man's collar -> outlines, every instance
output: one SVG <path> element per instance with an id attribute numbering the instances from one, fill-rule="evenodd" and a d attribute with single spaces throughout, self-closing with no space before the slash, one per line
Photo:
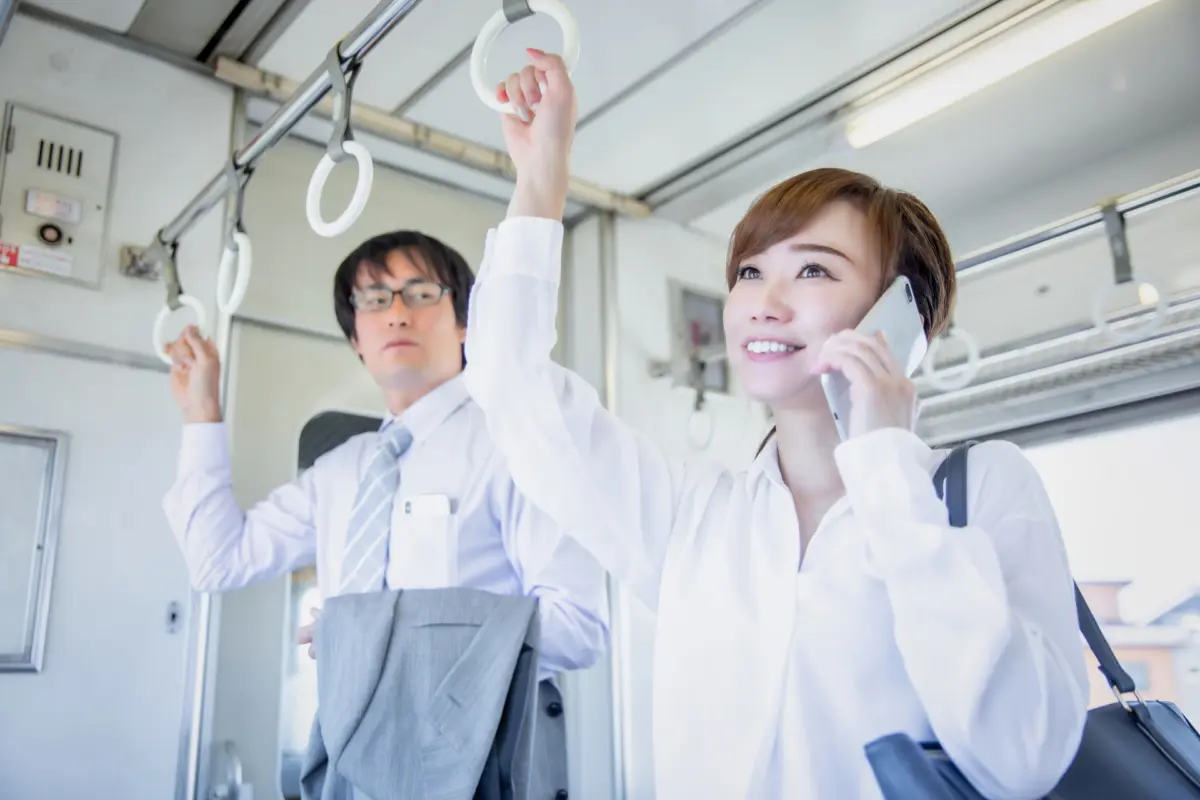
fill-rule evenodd
<path id="1" fill-rule="evenodd" d="M 420 442 L 428 436 L 470 398 L 461 373 L 433 389 L 414 403 L 399 416 L 389 414 L 381 426 L 382 430 L 397 422 L 405 427 L 412 435 L 415 442 Z"/>

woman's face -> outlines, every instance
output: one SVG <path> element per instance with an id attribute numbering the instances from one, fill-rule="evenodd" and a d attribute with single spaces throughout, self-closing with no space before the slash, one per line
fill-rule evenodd
<path id="1" fill-rule="evenodd" d="M 881 294 L 883 272 L 875 237 L 864 215 L 848 202 L 838 201 L 821 210 L 799 233 L 737 264 L 736 278 L 724 308 L 724 325 L 730 361 L 746 394 L 774 409 L 806 407 L 824 401 L 817 376 L 811 374 L 824 341 L 837 332 L 857 325 Z"/>

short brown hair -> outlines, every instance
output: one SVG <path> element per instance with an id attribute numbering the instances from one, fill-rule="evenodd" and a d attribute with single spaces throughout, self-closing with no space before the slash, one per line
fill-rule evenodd
<path id="1" fill-rule="evenodd" d="M 910 279 L 929 339 L 939 334 L 948 326 L 956 295 L 954 263 L 948 241 L 932 213 L 919 199 L 908 193 L 886 188 L 869 176 L 838 168 L 819 168 L 799 174 L 778 184 L 759 197 L 736 227 L 730 241 L 727 265 L 727 283 L 731 289 L 742 262 L 797 234 L 808 221 L 829 204 L 839 200 L 847 201 L 863 213 L 877 236 L 885 272 L 885 284 L 900 273 Z"/>

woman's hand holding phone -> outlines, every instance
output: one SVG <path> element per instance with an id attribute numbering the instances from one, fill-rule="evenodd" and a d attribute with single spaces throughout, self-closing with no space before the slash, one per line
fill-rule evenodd
<path id="1" fill-rule="evenodd" d="M 883 428 L 900 428 L 911 431 L 915 428 L 918 404 L 915 386 L 892 353 L 883 334 L 868 335 L 856 330 L 845 330 L 829 338 L 822 347 L 814 371 L 815 375 L 839 370 L 845 377 L 850 387 L 850 417 L 847 429 L 848 438 L 853 438 Z"/>

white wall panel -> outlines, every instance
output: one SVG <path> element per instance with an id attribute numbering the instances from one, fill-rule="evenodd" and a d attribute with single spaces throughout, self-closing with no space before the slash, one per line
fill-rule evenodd
<path id="1" fill-rule="evenodd" d="M 233 94 L 227 87 L 125 50 L 19 16 L 13 22 L 0 53 L 0 100 L 16 102 L 117 133 L 118 138 L 114 184 L 100 290 L 93 290 L 37 278 L 0 273 L 0 327 L 9 327 L 142 353 L 152 353 L 151 327 L 166 298 L 163 283 L 124 278 L 117 269 L 122 244 L 144 246 L 208 183 L 228 156 Z M 210 320 L 215 313 L 214 297 L 222 221 L 218 206 L 182 239 L 178 265 L 185 290 L 207 304 Z M 191 320 L 190 312 L 179 312 L 178 327 Z"/>
<path id="2" fill-rule="evenodd" d="M 161 499 L 173 479 L 179 415 L 170 401 L 166 377 L 160 373 L 81 361 L 53 355 L 0 349 L 0 423 L 63 431 L 69 435 L 62 507 L 55 558 L 43 672 L 35 674 L 0 673 L 0 792 L 6 799 L 94 797 L 173 798 L 183 718 L 190 597 L 186 568 L 161 510 Z M 167 632 L 168 606 L 179 603 L 179 628 Z"/>

